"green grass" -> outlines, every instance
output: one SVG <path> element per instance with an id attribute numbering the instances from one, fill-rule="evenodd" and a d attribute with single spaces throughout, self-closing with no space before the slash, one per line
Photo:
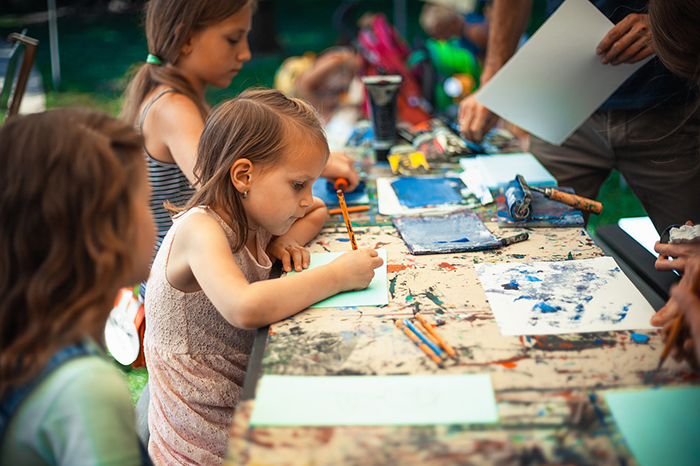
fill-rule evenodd
<path id="1" fill-rule="evenodd" d="M 61 86 L 56 90 L 52 86 L 47 23 L 24 24 L 22 17 L 0 16 L 0 35 L 5 36 L 11 32 L 19 32 L 26 27 L 28 35 L 41 40 L 36 63 L 42 75 L 47 95 L 47 108 L 78 106 L 103 111 L 115 116 L 120 112 L 122 94 L 126 84 L 125 74 L 135 63 L 143 61 L 148 52 L 139 14 L 117 14 L 102 12 L 60 18 L 58 23 L 61 66 Z M 275 53 L 255 56 L 243 69 L 228 89 L 211 89 L 206 98 L 213 105 L 222 100 L 234 96 L 247 87 L 261 85 L 271 87 L 275 71 L 285 57 L 300 54 L 307 50 L 320 51 L 334 43 L 338 35 L 329 20 L 339 2 L 326 0 L 274 0 L 277 35 L 281 50 Z M 613 173 L 602 188 L 599 198 L 605 206 L 602 216 L 592 216 L 589 228 L 593 232 L 596 226 L 613 223 L 622 217 L 644 215 L 644 211 L 630 189 L 622 184 L 618 173 Z M 124 366 L 122 370 L 128 383 L 133 401 L 137 401 L 148 379 L 147 371 L 143 368 L 135 370 Z M 408 41 L 421 34 L 417 19 L 422 2 L 408 2 Z M 391 2 L 375 0 L 364 0 L 362 11 L 384 11 L 391 22 Z M 532 23 L 542 12 L 537 9 Z"/>

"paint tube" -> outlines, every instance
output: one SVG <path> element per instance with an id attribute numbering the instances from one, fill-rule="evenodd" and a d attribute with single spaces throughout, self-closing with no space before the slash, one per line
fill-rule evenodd
<path id="1" fill-rule="evenodd" d="M 396 142 L 397 104 L 397 97 L 401 84 L 403 78 L 399 75 L 391 75 L 387 76 L 366 76 L 361 78 L 368 92 L 371 111 L 371 116 L 373 131 L 372 148 L 377 152 L 377 161 L 386 161 L 389 150 Z"/>

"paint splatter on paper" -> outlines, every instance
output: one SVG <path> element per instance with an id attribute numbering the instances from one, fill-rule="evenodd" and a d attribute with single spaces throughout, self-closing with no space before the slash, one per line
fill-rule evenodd
<path id="1" fill-rule="evenodd" d="M 655 313 L 650 305 L 619 268 L 612 257 L 555 262 L 511 263 L 486 263 L 474 265 L 503 335 L 541 335 L 643 329 L 652 329 L 648 319 Z"/>
<path id="2" fill-rule="evenodd" d="M 497 239 L 479 218 L 476 214 L 468 210 L 464 210 L 444 215 L 403 217 L 393 219 L 394 224 L 412 254 L 417 255 L 426 254 L 453 253 L 493 249 L 501 246 L 501 242 Z"/>

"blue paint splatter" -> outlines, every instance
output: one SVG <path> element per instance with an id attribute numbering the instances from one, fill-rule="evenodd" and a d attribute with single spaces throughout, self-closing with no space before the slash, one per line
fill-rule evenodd
<path id="1" fill-rule="evenodd" d="M 351 240 L 348 238 L 336 238 L 336 241 L 343 242 L 348 242 Z"/>
<path id="2" fill-rule="evenodd" d="M 469 242 L 471 241 L 467 238 L 462 238 L 460 239 L 448 241 L 436 241 L 437 244 L 456 243 L 464 243 Z"/>
<path id="3" fill-rule="evenodd" d="M 548 304 L 545 302 L 540 302 L 533 307 L 533 310 L 538 310 L 544 313 L 551 313 L 560 311 L 563 309 L 559 306 L 552 306 Z"/>
<path id="4" fill-rule="evenodd" d="M 527 280 L 531 282 L 540 282 L 543 280 L 535 276 L 527 275 L 525 276 L 526 280 Z"/>
<path id="5" fill-rule="evenodd" d="M 514 279 L 513 279 L 508 283 L 500 285 L 505 289 L 508 290 L 519 290 L 519 286 L 518 282 Z"/>
<path id="6" fill-rule="evenodd" d="M 631 334 L 631 338 L 637 343 L 646 343 L 649 341 L 650 337 L 646 335 L 639 334 L 632 332 Z"/>

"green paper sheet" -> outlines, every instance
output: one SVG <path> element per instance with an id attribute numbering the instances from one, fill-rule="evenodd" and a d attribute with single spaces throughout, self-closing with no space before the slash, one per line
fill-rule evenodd
<path id="1" fill-rule="evenodd" d="M 326 308 L 347 307 L 388 305 L 387 252 L 383 249 L 377 249 L 378 254 L 383 260 L 383 265 L 375 270 L 375 275 L 369 286 L 365 290 L 355 291 L 343 292 L 310 306 L 312 308 Z M 346 252 L 334 252 L 332 253 L 312 253 L 310 256 L 310 264 L 309 268 L 304 270 L 309 270 L 329 263 Z M 297 273 L 304 273 L 292 271 L 286 274 L 291 275 Z"/>
<path id="2" fill-rule="evenodd" d="M 605 393 L 605 398 L 614 418 L 630 449 L 640 466 L 700 466 L 700 387 L 670 388 L 631 391 L 617 391 Z"/>
<path id="3" fill-rule="evenodd" d="M 284 426 L 384 425 L 438 425 L 484 423 L 495 423 L 498 419 L 490 376 L 481 374 L 464 374 L 460 375 L 392 376 L 301 376 L 263 375 L 258 387 L 250 425 Z"/>

